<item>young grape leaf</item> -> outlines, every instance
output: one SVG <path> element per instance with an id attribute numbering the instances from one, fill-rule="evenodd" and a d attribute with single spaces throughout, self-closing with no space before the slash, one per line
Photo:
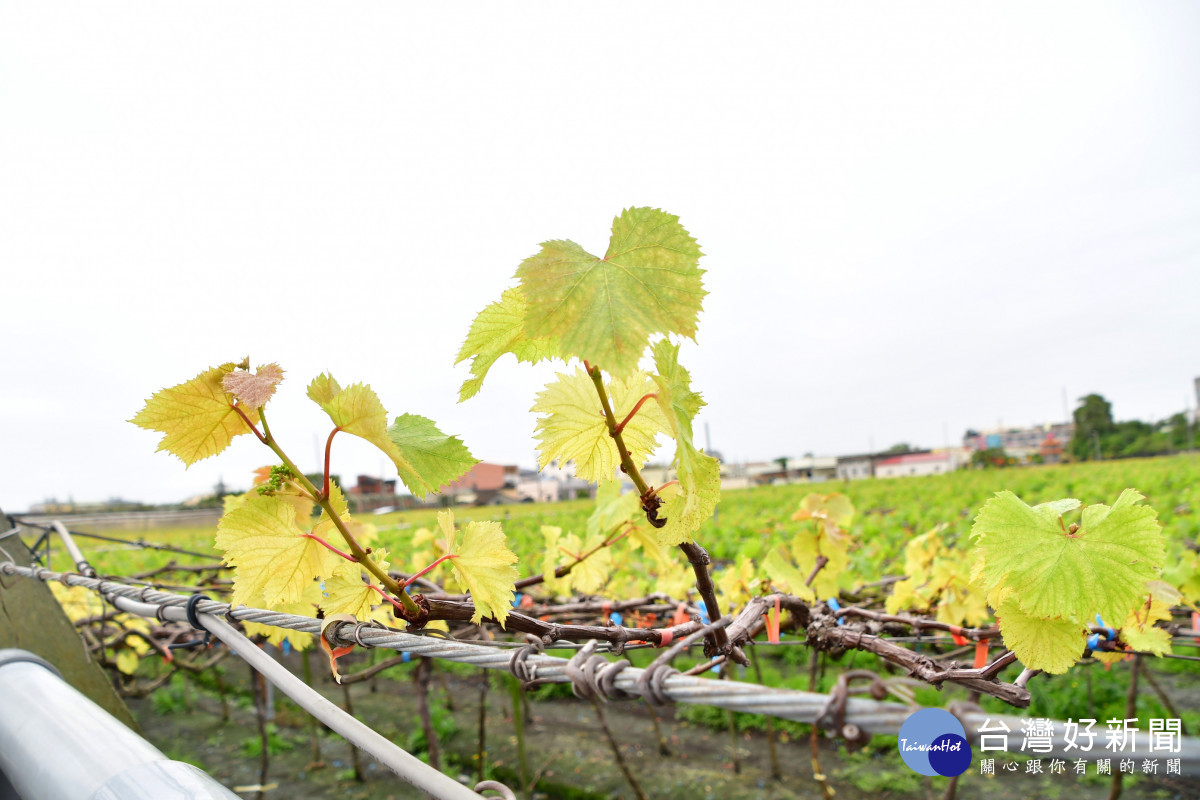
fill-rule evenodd
<path id="1" fill-rule="evenodd" d="M 438 515 L 438 523 L 445 538 L 445 553 L 452 556 L 450 563 L 456 580 L 470 592 L 475 608 L 472 622 L 478 624 L 488 615 L 504 627 L 515 593 L 514 583 L 519 575 L 514 565 L 519 559 L 508 549 L 500 523 L 493 521 L 467 523 L 461 534 L 456 535 L 452 511 L 440 511 Z"/>
<path id="2" fill-rule="evenodd" d="M 614 220 L 609 247 L 603 259 L 592 255 L 572 241 L 544 241 L 540 253 L 525 260 L 516 272 L 527 304 L 525 332 L 530 339 L 559 337 L 562 356 L 582 358 L 620 378 L 634 373 L 652 333 L 674 333 L 694 339 L 698 313 L 705 295 L 698 260 L 702 254 L 694 238 L 678 223 L 678 217 L 652 208 L 629 208 Z"/>
<path id="3" fill-rule="evenodd" d="M 1121 639 L 1129 645 L 1133 650 L 1161 656 L 1172 653 L 1171 638 L 1168 631 L 1158 627 L 1147 626 L 1122 629 Z"/>
<path id="4" fill-rule="evenodd" d="M 693 418 L 705 404 L 700 395 L 691 389 L 689 372 L 678 363 L 679 347 L 664 339 L 654 345 L 653 352 L 657 374 L 652 377 L 657 387 L 656 398 L 677 444 L 673 464 L 680 489 L 679 493 L 666 497 L 666 507 L 658 516 L 667 518 L 667 525 L 658 532 L 663 543 L 674 545 L 691 541 L 693 535 L 712 514 L 720 497 L 720 466 L 716 459 L 703 453 L 693 443 Z"/>
<path id="5" fill-rule="evenodd" d="M 416 496 L 425 496 L 458 478 L 477 462 L 459 439 L 441 433 L 431 420 L 416 415 L 406 414 L 398 416 L 390 429 L 387 424 L 387 413 L 373 390 L 366 384 L 355 384 L 343 389 L 329 374 L 322 374 L 309 385 L 308 394 L 330 417 L 339 430 L 358 436 L 372 443 L 392 460 L 402 481 Z"/>
<path id="6" fill-rule="evenodd" d="M 754 563 L 750 559 L 745 559 L 737 566 L 729 565 L 718 572 L 715 581 L 724 601 L 724 606 L 733 609 L 740 608 L 756 594 L 761 583 L 761 578 L 757 577 Z"/>
<path id="7" fill-rule="evenodd" d="M 226 515 L 220 520 L 216 539 L 217 547 L 224 551 L 224 561 L 235 567 L 233 603 L 237 605 L 254 605 L 260 603 L 268 607 L 300 601 L 308 584 L 315 579 L 329 575 L 340 559 L 294 524 L 295 512 L 291 504 L 279 498 L 264 496 L 249 498 L 245 504 Z"/>
<path id="8" fill-rule="evenodd" d="M 129 421 L 140 427 L 163 433 L 157 451 L 166 450 L 181 459 L 186 466 L 219 453 L 225 449 L 235 436 L 250 433 L 251 429 L 234 408 L 235 398 L 222 387 L 223 379 L 234 370 L 235 364 L 228 363 L 205 371 L 189 381 L 157 392 L 147 402 L 144 408 Z M 245 407 L 244 412 L 253 424 L 258 422 L 258 410 Z"/>
<path id="9" fill-rule="evenodd" d="M 118 671 L 127 675 L 133 675 L 136 671 L 139 661 L 139 656 L 134 650 L 123 648 L 116 653 L 115 661 Z"/>
<path id="10" fill-rule="evenodd" d="M 1097 504 L 1084 509 L 1079 529 L 1069 528 L 1028 506 L 1011 492 L 1000 492 L 982 507 L 971 530 L 985 560 L 982 578 L 989 592 L 1001 584 L 1012 589 L 1023 610 L 1031 616 L 1083 620 L 1097 613 L 1106 619 L 1120 619 L 1145 594 L 1147 582 L 1156 578 L 1165 558 L 1164 539 L 1153 508 L 1139 504 L 1142 494 L 1127 488 L 1112 508 Z"/>
<path id="11" fill-rule="evenodd" d="M 676 454 L 676 470 L 680 483 L 658 493 L 665 502 L 658 515 L 666 518 L 666 526 L 657 530 L 658 539 L 664 544 L 673 545 L 692 541 L 693 535 L 711 517 L 720 498 L 720 463 L 714 458 L 684 443 L 679 443 Z"/>
<path id="12" fill-rule="evenodd" d="M 543 469 L 556 459 L 561 465 L 573 460 L 576 476 L 583 480 L 597 482 L 611 481 L 620 462 L 620 454 L 608 428 L 592 378 L 584 370 L 577 368 L 573 374 L 561 374 L 538 394 L 532 411 L 548 414 L 538 420 L 535 431 L 539 446 L 539 464 Z M 666 421 L 657 405 L 646 402 L 624 429 L 622 437 L 635 464 L 641 467 L 656 445 L 655 436 L 666 429 Z M 636 373 L 625 380 L 615 379 L 604 385 L 615 415 L 621 419 L 644 395 L 653 392 L 653 383 L 645 373 Z"/>
<path id="13" fill-rule="evenodd" d="M 382 600 L 381 596 L 372 588 L 372 584 L 364 582 L 362 569 L 359 564 L 343 561 L 325 581 L 325 591 L 328 596 L 321 602 L 321 606 L 326 615 L 345 613 L 363 621 L 369 620 L 372 607 Z M 382 549 L 372 552 L 368 557 L 385 571 L 388 567 L 387 551 Z"/>
<path id="14" fill-rule="evenodd" d="M 779 546 L 770 549 L 762 564 L 763 570 L 769 577 L 774 587 L 813 603 L 816 599 L 815 594 L 807 584 L 807 578 L 787 557 L 786 548 Z"/>
<path id="15" fill-rule="evenodd" d="M 849 562 L 849 540 L 845 537 L 832 537 L 814 531 L 806 526 L 792 540 L 791 551 L 796 563 L 803 574 L 808 575 L 814 570 L 819 556 L 824 556 L 827 560 L 824 566 L 816 574 L 812 587 L 818 597 L 824 598 L 837 595 L 839 590 L 839 582 Z"/>
<path id="16" fill-rule="evenodd" d="M 587 537 L 606 536 L 612 533 L 620 526 L 632 520 L 640 511 L 640 502 L 636 492 L 621 493 L 621 482 L 613 480 L 599 482 L 596 493 L 596 505 L 587 522 Z"/>
<path id="17" fill-rule="evenodd" d="M 837 492 L 828 494 L 808 493 L 802 501 L 800 509 L 792 515 L 792 521 L 816 520 L 822 525 L 825 534 L 831 537 L 838 537 L 851 524 L 855 511 L 853 504 L 843 495 Z"/>
<path id="18" fill-rule="evenodd" d="M 896 614 L 904 610 L 926 610 L 930 603 L 930 599 L 922 589 L 926 580 L 911 576 L 894 584 L 885 604 L 885 609 L 888 614 Z"/>
<path id="19" fill-rule="evenodd" d="M 47 584 L 68 618 L 75 622 L 85 618 L 103 615 L 106 611 L 105 605 L 101 596 L 90 590 L 79 586 L 69 587 L 56 582 Z"/>
<path id="20" fill-rule="evenodd" d="M 222 388 L 235 396 L 245 409 L 261 409 L 274 394 L 277 386 L 283 379 L 284 372 L 277 363 L 259 366 L 255 374 L 243 369 L 237 369 L 225 375 L 222 381 Z"/>
<path id="21" fill-rule="evenodd" d="M 658 530 L 650 527 L 646 524 L 640 524 L 629 528 L 629 541 L 634 548 L 641 547 L 646 555 L 655 561 L 660 571 L 669 569 L 673 564 L 668 546 L 658 539 Z"/>
<path id="22" fill-rule="evenodd" d="M 559 347 L 556 337 L 530 339 L 525 334 L 526 304 L 520 289 L 515 287 L 504 291 L 500 300 L 489 305 L 477 315 L 459 352 L 455 365 L 471 357 L 471 378 L 466 380 L 460 389 L 459 402 L 463 402 L 478 393 L 489 369 L 504 354 L 513 353 L 519 362 L 532 363 L 556 357 Z"/>
<path id="23" fill-rule="evenodd" d="M 1043 503 L 1033 507 L 1033 510 L 1057 525 L 1062 515 L 1079 508 L 1082 504 L 1079 500 L 1072 498 L 1067 498 L 1059 500 Z"/>
<path id="24" fill-rule="evenodd" d="M 1170 633 L 1165 629 L 1155 625 L 1159 622 L 1171 622 L 1172 618 L 1171 608 L 1183 598 L 1174 587 L 1160 581 L 1152 581 L 1149 585 L 1150 592 L 1148 597 L 1139 602 L 1136 608 L 1128 614 L 1120 629 L 1120 640 L 1136 651 L 1152 653 L 1159 656 L 1172 653 Z"/>
<path id="25" fill-rule="evenodd" d="M 400 477 L 415 495 L 429 494 L 456 480 L 478 463 L 461 440 L 456 437 L 441 433 L 432 421 L 419 415 L 403 414 L 396 418 L 388 432 L 392 444 L 408 466 L 404 468 L 397 462 Z"/>
<path id="26" fill-rule="evenodd" d="M 564 566 L 574 564 L 573 570 L 562 580 L 569 580 L 575 592 L 587 595 L 594 594 L 605 585 L 612 571 L 613 565 L 613 556 L 610 548 L 601 548 L 577 564 L 575 556 L 582 556 L 600 546 L 604 540 L 603 536 L 594 536 L 583 542 L 577 534 L 570 534 L 562 544 L 561 549 L 573 555 L 563 555 L 559 562 Z"/>
<path id="27" fill-rule="evenodd" d="M 996 612 L 1005 647 L 1011 649 L 1026 668 L 1039 669 L 1051 674 L 1061 674 L 1070 669 L 1083 654 L 1086 644 L 1086 632 L 1082 624 L 1070 619 L 1040 617 L 1026 613 L 1017 600 L 1011 598 L 1000 605 Z"/>
<path id="28" fill-rule="evenodd" d="M 541 530 L 544 540 L 543 560 L 542 564 L 543 584 L 552 597 L 560 592 L 569 592 L 569 580 L 561 580 L 556 577 L 556 571 L 560 554 L 558 542 L 562 532 L 561 527 L 555 526 L 542 525 Z"/>

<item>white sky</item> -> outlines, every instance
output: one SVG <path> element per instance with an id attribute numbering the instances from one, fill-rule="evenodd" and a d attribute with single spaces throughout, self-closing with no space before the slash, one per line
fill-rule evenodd
<path id="1" fill-rule="evenodd" d="M 303 468 L 314 468 L 328 425 L 302 389 L 320 371 L 373 385 L 390 411 L 426 414 L 484 459 L 534 465 L 532 397 L 554 370 L 499 361 L 476 399 L 455 404 L 467 367 L 452 362 L 473 316 L 510 284 L 515 267 L 547 238 L 569 238 L 603 252 L 612 216 L 628 205 L 654 205 L 675 213 L 702 244 L 708 290 L 698 340 L 681 354 L 707 400 L 713 447 L 730 460 L 857 452 L 905 441 L 930 447 L 958 441 L 966 428 L 1060 420 L 1063 394 L 1104 393 L 1118 418 L 1163 418 L 1188 403 L 1200 347 L 1200 8 L 1192 3 L 454 3 L 0 3 L 0 459 L 0 508 L 19 511 L 47 497 L 168 502 L 209 490 L 219 477 L 241 486 L 269 454 L 249 437 L 190 469 L 155 449 L 158 436 L 125 423 L 152 393 L 226 360 L 279 361 L 289 375 L 272 405 L 272 428 Z M 379 473 L 385 460 L 350 437 L 338 437 L 334 471 Z"/>

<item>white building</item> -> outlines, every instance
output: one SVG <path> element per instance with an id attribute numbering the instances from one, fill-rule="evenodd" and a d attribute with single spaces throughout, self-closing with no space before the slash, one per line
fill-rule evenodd
<path id="1" fill-rule="evenodd" d="M 904 454 L 883 458 L 875 463 L 875 477 L 884 478 L 910 476 L 923 476 L 947 473 L 956 470 L 962 461 L 956 451 L 939 451 L 935 452 Z"/>

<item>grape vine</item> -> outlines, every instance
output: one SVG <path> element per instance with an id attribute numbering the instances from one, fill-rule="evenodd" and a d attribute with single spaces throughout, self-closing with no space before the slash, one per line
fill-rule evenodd
<path id="1" fill-rule="evenodd" d="M 344 615 L 389 626 L 464 631 L 466 626 L 497 625 L 509 633 L 533 634 L 543 642 L 600 640 L 619 652 L 627 646 L 662 646 L 702 630 L 706 658 L 750 665 L 744 648 L 758 638 L 777 644 L 784 630 L 798 633 L 814 652 L 866 651 L 935 687 L 949 682 L 1023 708 L 1031 702 L 1026 683 L 1036 672 L 1063 673 L 1089 653 L 1102 661 L 1171 653 L 1172 608 L 1190 603 L 1194 573 L 1164 576 L 1168 548 L 1155 512 L 1135 489 L 1125 489 L 1111 506 L 1066 499 L 1030 506 L 1011 492 L 999 492 L 978 511 L 969 537 L 955 538 L 943 524 L 909 539 L 902 550 L 903 576 L 865 591 L 853 587 L 855 554 L 877 546 L 856 526 L 859 510 L 840 492 L 810 493 L 761 554 L 716 568 L 700 540 L 721 498 L 721 464 L 695 444 L 693 424 L 705 403 L 680 359 L 680 341 L 695 338 L 705 291 L 699 246 L 675 216 L 650 208 L 630 208 L 615 218 L 606 254 L 596 257 L 571 241 L 550 240 L 516 269 L 515 282 L 475 317 L 456 359 L 471 371 L 459 390 L 460 403 L 479 396 L 489 371 L 508 353 L 521 363 L 556 362 L 563 367 L 533 400 L 539 466 L 572 463 L 576 477 L 597 484 L 595 506 L 583 531 L 543 524 L 537 553 L 512 544 L 499 521 L 456 521 L 453 511 L 440 511 L 433 529 L 419 528 L 402 544 L 383 549 L 373 526 L 353 517 L 332 473 L 333 445 L 339 432 L 361 437 L 387 455 L 413 496 L 426 497 L 456 480 L 478 463 L 462 442 L 416 414 L 391 417 L 368 384 L 341 385 L 329 374 L 316 376 L 306 394 L 330 419 L 321 481 L 308 480 L 268 425 L 267 406 L 285 376 L 279 364 L 224 363 L 152 396 L 131 422 L 162 434 L 159 446 L 189 464 L 221 453 L 236 436 L 252 435 L 277 462 L 259 471 L 256 489 L 228 500 L 214 542 L 233 574 L 232 603 L 330 619 Z M 955 644 L 975 651 L 972 665 L 932 658 L 891 640 L 932 630 L 950 634 Z M 117 667 L 129 674 L 151 638 L 133 624 L 117 653 Z M 646 464 L 664 439 L 672 442 L 671 479 L 652 486 Z M 247 623 L 248 632 L 303 649 L 309 636 Z M 1018 660 L 1026 671 L 1012 684 L 1000 681 L 1002 670 Z M 633 625 L 609 618 L 618 605 Z M 622 493 L 622 474 L 635 491 Z"/>

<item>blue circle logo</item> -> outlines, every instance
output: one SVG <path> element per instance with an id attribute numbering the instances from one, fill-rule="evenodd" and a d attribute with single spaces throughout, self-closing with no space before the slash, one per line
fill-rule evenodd
<path id="1" fill-rule="evenodd" d="M 910 715 L 900 727 L 898 748 L 903 760 L 909 768 L 921 775 L 953 777 L 961 774 L 969 768 L 972 757 L 972 752 L 961 723 L 956 717 L 943 709 L 929 708 L 917 711 Z"/>

